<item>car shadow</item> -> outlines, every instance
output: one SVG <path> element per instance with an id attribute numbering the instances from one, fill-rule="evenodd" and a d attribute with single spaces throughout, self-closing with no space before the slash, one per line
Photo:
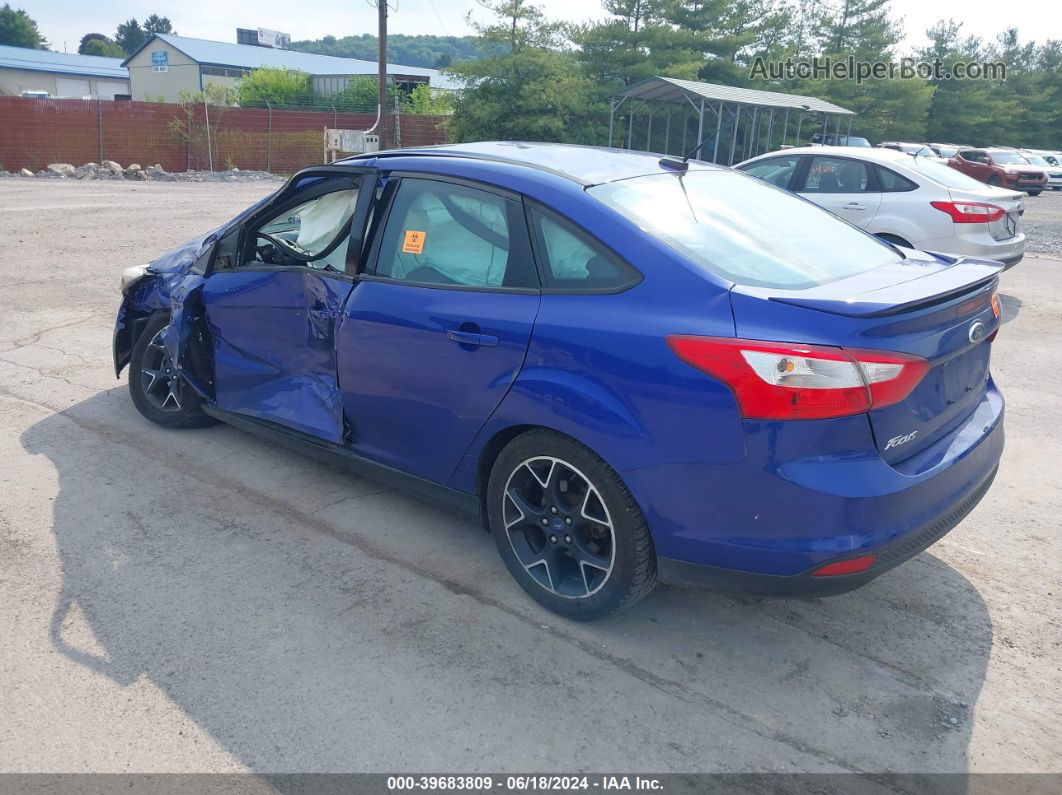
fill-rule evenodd
<path id="1" fill-rule="evenodd" d="M 63 580 L 49 630 L 53 646 L 68 659 L 122 686 L 147 677 L 238 762 L 257 773 L 358 771 L 576 769 L 604 770 L 796 770 L 812 761 L 817 769 L 962 773 L 993 636 L 988 610 L 976 588 L 955 569 L 927 553 L 855 593 L 824 600 L 777 600 L 662 587 L 631 611 L 594 624 L 571 624 L 542 611 L 511 582 L 489 539 L 472 520 L 446 515 L 403 495 L 366 488 L 368 484 L 228 428 L 180 433 L 150 427 L 127 404 L 123 389 L 112 389 L 44 418 L 22 433 L 23 448 L 50 460 L 59 478 L 52 519 Z M 318 512 L 284 509 L 265 480 L 275 471 L 307 473 L 306 487 L 331 478 L 363 496 Z M 802 763 L 762 755 L 730 765 L 749 750 L 719 732 L 721 724 L 793 753 Z M 548 741 L 541 732 L 556 716 L 553 699 L 569 699 L 587 713 L 557 725 Z M 634 725 L 623 700 L 600 712 L 618 691 L 647 702 Z M 86 621 L 94 643 L 70 639 L 73 620 Z M 239 487 L 224 480 L 233 467 L 241 470 Z"/>
<path id="2" fill-rule="evenodd" d="M 1008 294 L 1000 293 L 999 297 L 1002 305 L 1001 308 L 1002 322 L 1005 324 L 1010 322 L 1017 318 L 1021 310 L 1023 303 L 1020 298 Z"/>

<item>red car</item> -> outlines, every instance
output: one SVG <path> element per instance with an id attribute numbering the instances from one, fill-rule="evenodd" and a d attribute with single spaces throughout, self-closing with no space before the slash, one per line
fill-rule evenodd
<path id="1" fill-rule="evenodd" d="M 949 166 L 982 182 L 989 184 L 1027 192 L 1031 196 L 1039 195 L 1047 186 L 1047 176 L 1043 169 L 1030 163 L 1020 154 L 1012 149 L 961 149 L 947 161 Z"/>

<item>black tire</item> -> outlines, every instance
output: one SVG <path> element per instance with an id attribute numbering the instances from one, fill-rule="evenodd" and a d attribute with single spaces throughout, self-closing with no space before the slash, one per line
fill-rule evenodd
<path id="1" fill-rule="evenodd" d="M 990 176 L 987 182 L 988 185 L 997 187 L 1000 186 L 1000 180 L 998 176 L 994 175 Z"/>
<path id="2" fill-rule="evenodd" d="M 887 233 L 878 233 L 876 236 L 883 240 L 898 246 L 909 248 L 913 248 L 913 246 L 906 240 L 898 236 Z"/>
<path id="3" fill-rule="evenodd" d="M 617 473 L 588 448 L 561 434 L 543 429 L 530 431 L 511 441 L 498 456 L 491 470 L 486 496 L 488 521 L 503 561 L 524 591 L 547 609 L 574 620 L 594 620 L 631 606 L 649 594 L 657 583 L 657 563 L 650 531 L 635 500 Z M 523 502 L 526 514 L 507 493 L 507 489 Z M 546 474 L 549 459 L 557 465 Z"/>
<path id="4" fill-rule="evenodd" d="M 1037 196 L 1041 194 L 1042 190 L 1030 190 L 1026 192 L 1029 196 L 1033 197 Z"/>
<path id="5" fill-rule="evenodd" d="M 202 400 L 194 390 L 178 377 L 167 356 L 158 347 L 158 337 L 169 323 L 169 317 L 163 314 L 157 314 L 150 319 L 134 345 L 129 364 L 129 389 L 132 400 L 138 411 L 147 419 L 161 426 L 172 428 L 202 428 L 217 424 L 216 420 L 201 411 Z M 167 376 L 175 380 L 167 381 Z"/>

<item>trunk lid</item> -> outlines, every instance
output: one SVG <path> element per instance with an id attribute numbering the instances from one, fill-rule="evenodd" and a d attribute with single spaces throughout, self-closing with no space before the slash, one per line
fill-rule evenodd
<path id="1" fill-rule="evenodd" d="M 1003 218 L 988 223 L 989 232 L 995 240 L 1009 240 L 1018 234 L 1020 220 L 1025 208 L 1025 194 L 988 186 L 981 189 L 948 189 L 953 201 L 968 201 L 991 204 L 1002 208 L 1006 214 Z"/>
<path id="2" fill-rule="evenodd" d="M 989 375 L 990 338 L 1000 325 L 991 304 L 1001 266 L 997 263 L 903 250 L 912 256 L 900 263 L 809 289 L 797 291 L 735 285 L 731 293 L 737 337 L 791 341 L 844 347 L 896 351 L 927 358 L 931 368 L 908 397 L 899 403 L 867 413 L 878 452 L 894 465 L 919 452 L 958 426 L 976 407 L 985 393 Z M 764 312 L 762 299 L 772 302 L 771 312 Z"/>

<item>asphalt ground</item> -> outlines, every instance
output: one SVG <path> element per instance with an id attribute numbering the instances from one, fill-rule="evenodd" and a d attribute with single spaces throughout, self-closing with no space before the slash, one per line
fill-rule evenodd
<path id="1" fill-rule="evenodd" d="M 5 256 L 0 264 L 0 759 L 1 772 L 674 771 L 1062 772 L 1060 639 L 1062 402 L 1062 262 L 1031 256 L 1001 277 L 1005 325 L 994 345 L 993 372 L 1007 398 L 1007 445 L 998 478 L 984 501 L 957 529 L 917 558 L 850 595 L 811 601 L 765 599 L 663 587 L 625 614 L 589 625 L 566 622 L 536 607 L 509 577 L 489 539 L 476 524 L 224 426 L 200 431 L 170 432 L 141 419 L 112 370 L 110 345 L 121 267 L 142 262 L 235 214 L 272 185 L 11 180 L 0 182 Z M 1045 194 L 1029 201 L 1029 218 L 1062 206 L 1062 195 Z"/>

